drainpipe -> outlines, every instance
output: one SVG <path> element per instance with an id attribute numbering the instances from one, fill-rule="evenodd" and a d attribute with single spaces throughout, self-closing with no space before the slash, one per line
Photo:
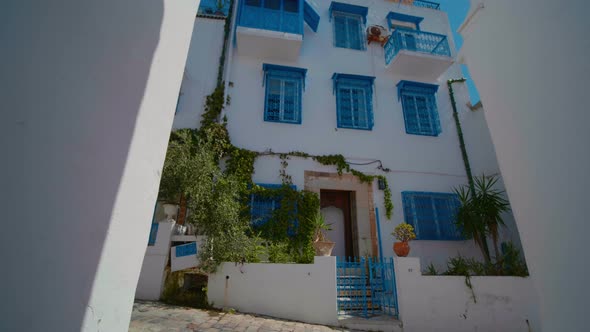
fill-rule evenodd
<path id="1" fill-rule="evenodd" d="M 474 182 L 469 160 L 466 149 L 461 125 L 459 119 L 454 95 L 454 91 L 452 85 L 454 83 L 459 83 L 467 81 L 465 78 L 459 78 L 457 79 L 449 79 L 447 82 L 451 103 L 453 111 L 453 115 L 457 129 L 461 152 L 468 181 L 471 190 L 474 192 Z"/>
<path id="2" fill-rule="evenodd" d="M 447 82 L 451 103 L 453 111 L 453 115 L 457 129 L 458 136 L 465 169 L 468 179 L 469 186 L 472 193 L 476 193 L 475 192 L 474 182 L 469 160 L 466 149 L 461 125 L 460 123 L 455 100 L 453 87 L 452 86 L 453 83 L 461 83 L 467 80 L 464 78 L 459 78 L 457 79 L 449 79 Z M 484 234 L 481 238 L 483 248 L 487 257 L 490 257 L 489 249 L 486 236 Z"/>

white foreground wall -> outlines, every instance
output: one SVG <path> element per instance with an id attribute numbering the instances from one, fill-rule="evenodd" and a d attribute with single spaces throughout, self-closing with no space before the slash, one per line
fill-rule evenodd
<path id="1" fill-rule="evenodd" d="M 187 53 L 198 0 L 143 0 L 69 1 L 4 1 L 0 6 L 0 41 L 3 46 L 0 68 L 1 150 L 4 157 L 1 170 L 0 197 L 3 220 L 12 224 L 10 231 L 1 231 L 0 242 L 3 262 L 0 331 L 127 331 L 135 292 L 150 227 L 150 223 L 175 106 Z"/>
<path id="2" fill-rule="evenodd" d="M 208 299 L 216 308 L 232 308 L 244 312 L 262 314 L 280 318 L 289 319 L 311 323 L 337 325 L 336 262 L 335 257 L 315 257 L 314 264 L 249 264 L 223 263 L 219 268 L 218 272 L 209 276 L 208 287 Z"/>
<path id="3" fill-rule="evenodd" d="M 404 332 L 439 331 L 457 332 L 468 331 L 490 332 L 501 331 L 521 332 L 539 331 L 538 300 L 530 278 L 512 277 L 471 277 L 472 288 L 477 302 L 473 301 L 471 290 L 466 285 L 464 276 L 422 276 L 420 269 L 420 263 L 418 258 L 395 258 L 395 266 L 400 314 Z"/>
<path id="4" fill-rule="evenodd" d="M 170 251 L 171 236 L 173 227 L 175 222 L 161 221 L 159 224 L 155 242 L 153 246 L 147 246 L 145 253 L 135 294 L 135 298 L 143 300 L 159 300 L 162 291 L 164 280 L 164 270 L 168 260 L 168 255 Z"/>
<path id="5" fill-rule="evenodd" d="M 588 262 L 587 235 L 590 231 L 590 220 L 587 213 L 590 162 L 588 125 L 590 118 L 587 83 L 590 72 L 590 63 L 587 56 L 590 52 L 590 22 L 587 18 L 590 6 L 587 1 L 577 0 L 565 2 L 522 0 L 524 1 L 472 1 L 472 14 L 461 27 L 464 40 L 462 53 L 480 93 L 490 131 L 517 223 L 530 271 L 539 294 L 543 331 L 587 331 L 587 300 L 590 296 L 587 280 L 590 269 Z M 476 10 L 478 3 L 483 3 L 485 8 Z"/>

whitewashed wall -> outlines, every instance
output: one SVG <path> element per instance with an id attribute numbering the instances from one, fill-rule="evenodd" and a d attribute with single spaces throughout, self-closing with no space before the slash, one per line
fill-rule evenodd
<path id="1" fill-rule="evenodd" d="M 463 107 L 459 115 L 462 126 L 466 147 L 470 162 L 473 175 L 478 177 L 483 174 L 497 176 L 498 181 L 496 187 L 499 190 L 506 191 L 503 178 L 496 158 L 496 152 L 490 134 L 485 117 L 486 108 L 485 105 L 477 110 L 472 111 L 467 108 Z M 506 226 L 499 228 L 500 239 L 499 242 L 509 241 L 522 251 L 521 243 L 513 213 L 510 211 L 501 215 Z M 466 84 L 454 84 L 454 89 L 466 89 Z M 490 252 L 493 252 L 493 243 L 489 241 Z"/>
<path id="2" fill-rule="evenodd" d="M 170 251 L 170 241 L 173 227 L 175 222 L 162 221 L 158 223 L 159 225 L 156 240 L 153 246 L 147 246 L 143 260 L 139 279 L 135 294 L 135 299 L 148 300 L 159 300 L 164 282 L 164 270 L 168 260 L 168 255 Z"/>
<path id="3" fill-rule="evenodd" d="M 540 330 L 539 323 L 538 300 L 531 278 L 511 277 L 471 277 L 472 286 L 476 301 L 473 300 L 471 290 L 467 287 L 463 276 L 423 276 L 420 272 L 420 263 L 418 258 L 395 258 L 395 266 L 399 308 L 404 332 L 436 331 L 445 332 L 479 331 L 486 332 L 504 331 L 525 332 Z"/>
<path id="4" fill-rule="evenodd" d="M 200 122 L 204 107 L 206 96 L 212 93 L 215 88 L 218 69 L 219 60 L 221 53 L 223 42 L 225 20 L 197 17 L 195 21 L 181 89 L 180 90 L 181 95 L 178 104 L 178 110 L 175 116 L 173 124 L 173 129 L 186 128 L 195 128 Z"/>
<path id="5" fill-rule="evenodd" d="M 522 0 L 516 1 L 472 1 L 472 12 L 476 14 L 466 21 L 461 32 L 464 38 L 462 53 L 479 91 L 486 110 L 485 114 L 517 222 L 531 274 L 539 292 L 543 330 L 548 331 L 581 331 L 587 329 L 587 300 L 590 296 L 586 277 L 590 272 L 590 265 L 581 261 L 587 261 L 587 235 L 590 231 L 590 225 L 587 211 L 590 161 L 587 145 L 590 141 L 587 80 L 590 74 L 590 65 L 586 57 L 590 52 L 590 23 L 587 18 L 590 3 L 579 0 L 563 2 Z M 485 7 L 476 12 L 478 3 L 483 3 Z"/>
<path id="6" fill-rule="evenodd" d="M 0 81 L 1 151 L 6 158 L 1 167 L 0 201 L 4 220 L 11 221 L 11 229 L 0 233 L 3 262 L 0 331 L 127 331 L 136 287 L 150 227 L 151 218 L 178 92 L 188 48 L 198 0 L 107 0 L 90 2 L 64 1 L 13 1 L 0 4 L 0 39 L 3 46 Z"/>
<path id="7" fill-rule="evenodd" d="M 262 314 L 280 318 L 320 324 L 337 325 L 336 262 L 335 257 L 315 257 L 314 264 L 249 264 L 239 265 L 235 263 L 223 263 L 219 268 L 218 272 L 209 276 L 208 287 L 208 299 L 217 308 L 233 308 L 242 312 Z"/>

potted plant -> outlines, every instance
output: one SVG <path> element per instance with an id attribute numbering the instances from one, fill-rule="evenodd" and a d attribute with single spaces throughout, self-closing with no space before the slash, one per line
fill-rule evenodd
<path id="1" fill-rule="evenodd" d="M 401 257 L 405 257 L 409 254 L 410 248 L 408 242 L 416 238 L 413 227 L 410 225 L 404 222 L 395 227 L 394 232 L 391 234 L 399 241 L 394 243 L 393 249 L 397 256 Z"/>
<path id="2" fill-rule="evenodd" d="M 331 230 L 330 224 L 326 224 L 324 217 L 318 212 L 311 221 L 313 226 L 314 232 L 314 240 L 313 245 L 317 256 L 330 256 L 335 245 L 335 243 L 326 238 L 325 232 Z"/>

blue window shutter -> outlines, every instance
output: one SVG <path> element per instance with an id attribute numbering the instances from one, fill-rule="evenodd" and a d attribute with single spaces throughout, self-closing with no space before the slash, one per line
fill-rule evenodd
<path id="1" fill-rule="evenodd" d="M 264 120 L 271 122 L 280 122 L 296 124 L 300 124 L 302 120 L 301 110 L 302 98 L 302 93 L 305 81 L 306 69 L 276 65 L 264 64 L 263 67 L 264 73 L 265 97 Z"/>
<path id="2" fill-rule="evenodd" d="M 406 222 L 414 226 L 417 240 L 464 240 L 455 225 L 456 216 L 460 203 L 456 194 L 444 193 L 422 192 L 402 192 L 404 214 Z"/>
<path id="3" fill-rule="evenodd" d="M 436 85 L 406 81 L 400 81 L 398 84 L 398 96 L 402 103 L 406 132 L 410 134 L 430 136 L 438 136 L 441 131 L 440 122 L 436 102 L 435 94 L 438 88 Z"/>
<path id="4" fill-rule="evenodd" d="M 341 128 L 372 130 L 374 122 L 372 107 L 372 86 L 374 81 L 374 77 L 336 73 L 332 76 L 334 83 L 334 88 L 336 96 L 337 126 Z"/>
<path id="5" fill-rule="evenodd" d="M 349 44 L 349 48 L 353 49 L 362 50 L 364 49 L 364 42 L 362 34 L 363 29 L 361 23 L 360 18 L 356 17 L 347 17 L 347 27 Z"/>
<path id="6" fill-rule="evenodd" d="M 317 32 L 318 27 L 320 19 L 319 15 L 311 5 L 306 1 L 304 1 L 304 20 L 310 27 L 314 32 Z"/>
<path id="7" fill-rule="evenodd" d="M 347 48 L 348 46 L 347 23 L 346 17 L 338 15 L 334 17 L 334 44 L 336 47 Z"/>
<path id="8" fill-rule="evenodd" d="M 267 223 L 272 217 L 273 211 L 280 208 L 282 197 L 276 196 L 267 196 L 252 194 L 250 198 L 250 202 L 251 222 L 254 227 L 259 227 Z M 269 189 L 277 189 L 283 186 L 282 184 L 257 184 L 258 186 Z M 292 228 L 294 233 L 297 224 L 295 220 L 294 219 Z M 293 212 L 295 213 L 297 207 L 293 206 Z M 291 187 L 296 190 L 296 186 L 292 185 Z"/>

